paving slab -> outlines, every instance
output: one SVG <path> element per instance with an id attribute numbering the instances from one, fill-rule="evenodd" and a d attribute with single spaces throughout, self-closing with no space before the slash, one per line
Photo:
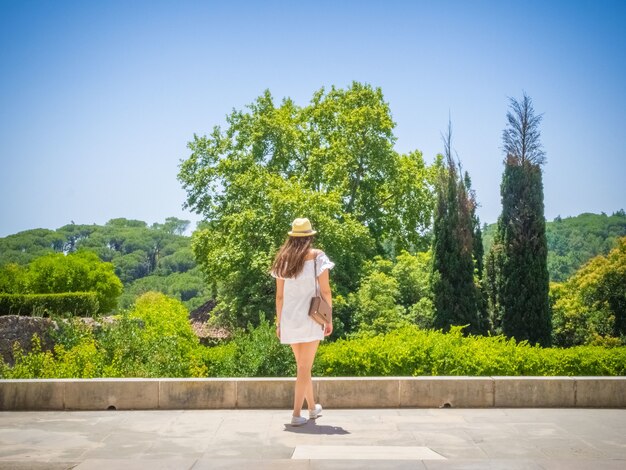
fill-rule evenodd
<path id="1" fill-rule="evenodd" d="M 371 446 L 357 445 L 343 446 L 339 445 L 315 446 L 302 445 L 296 447 L 293 453 L 292 459 L 305 460 L 442 460 L 446 459 L 427 447 L 413 446 Z"/>
<path id="2" fill-rule="evenodd" d="M 289 410 L 211 410 L 37 411 L 0 412 L 0 469 L 66 469 L 91 470 L 112 469 L 189 470 L 242 468 L 265 469 L 436 469 L 535 469 L 548 470 L 609 469 L 626 468 L 626 410 L 582 408 L 500 409 L 387 409 L 325 409 L 323 415 L 301 427 L 291 427 Z M 441 460 L 431 459 L 436 454 Z"/>

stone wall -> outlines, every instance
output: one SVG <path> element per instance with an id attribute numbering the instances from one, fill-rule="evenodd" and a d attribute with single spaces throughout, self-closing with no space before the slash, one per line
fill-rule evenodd
<path id="1" fill-rule="evenodd" d="M 18 343 L 25 352 L 30 352 L 32 338 L 34 334 L 38 335 L 41 341 L 41 346 L 43 350 L 48 350 L 52 349 L 54 345 L 49 333 L 51 329 L 56 328 L 56 323 L 52 320 L 47 318 L 11 315 L 0 316 L 0 355 L 4 361 L 10 365 L 13 365 L 14 361 L 13 351 L 14 343 Z"/>
<path id="2" fill-rule="evenodd" d="M 314 384 L 316 398 L 327 408 L 453 408 L 566 407 L 626 408 L 626 377 L 373 377 L 369 378 L 316 378 Z M 266 408 L 287 409 L 292 407 L 294 378 L 214 378 L 210 379 L 82 379 L 0 380 L 0 410 L 82 410 L 131 409 L 262 409 Z"/>

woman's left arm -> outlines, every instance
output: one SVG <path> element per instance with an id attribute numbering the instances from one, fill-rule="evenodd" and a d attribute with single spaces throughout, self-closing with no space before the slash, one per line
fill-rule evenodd
<path id="1" fill-rule="evenodd" d="M 332 308 L 332 294 L 329 282 L 329 269 L 326 269 L 319 275 L 318 280 L 320 288 L 320 294 Z M 333 331 L 333 327 L 332 323 L 330 324 L 325 324 L 324 333 L 325 336 L 329 336 Z"/>

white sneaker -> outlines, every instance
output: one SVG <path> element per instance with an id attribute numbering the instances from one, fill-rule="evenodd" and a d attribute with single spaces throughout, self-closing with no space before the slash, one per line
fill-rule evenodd
<path id="1" fill-rule="evenodd" d="M 301 416 L 295 417 L 297 416 L 292 416 L 291 425 L 294 426 L 300 426 L 306 424 L 308 420 L 305 418 Z"/>
<path id="2" fill-rule="evenodd" d="M 322 414 L 322 407 L 320 404 L 316 404 L 314 409 L 313 410 L 309 410 L 309 419 L 315 419 Z"/>

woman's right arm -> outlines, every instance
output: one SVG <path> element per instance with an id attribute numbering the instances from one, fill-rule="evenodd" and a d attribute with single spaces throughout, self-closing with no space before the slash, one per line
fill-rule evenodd
<path id="1" fill-rule="evenodd" d="M 284 298 L 284 279 L 276 278 L 276 334 L 280 340 L 280 324 L 283 304 Z"/>

